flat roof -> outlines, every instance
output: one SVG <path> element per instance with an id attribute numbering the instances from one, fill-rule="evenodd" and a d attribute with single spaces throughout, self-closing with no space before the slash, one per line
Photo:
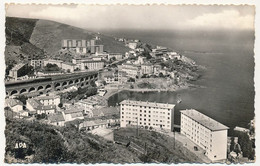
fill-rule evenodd
<path id="1" fill-rule="evenodd" d="M 197 122 L 209 129 L 213 131 L 224 130 L 226 130 L 230 128 L 226 126 L 207 116 L 194 109 L 189 109 L 187 110 L 181 110 L 180 112 L 185 115 Z"/>
<path id="2" fill-rule="evenodd" d="M 135 105 L 141 106 L 154 107 L 158 107 L 162 108 L 171 109 L 175 107 L 175 104 L 161 103 L 144 101 L 140 101 L 128 100 L 122 100 L 124 101 L 120 102 L 120 104 L 124 104 Z"/>

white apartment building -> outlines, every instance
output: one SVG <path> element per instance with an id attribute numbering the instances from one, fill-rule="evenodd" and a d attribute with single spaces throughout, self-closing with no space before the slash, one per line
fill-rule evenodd
<path id="1" fill-rule="evenodd" d="M 192 141 L 205 150 L 205 154 L 210 160 L 215 161 L 225 160 L 227 156 L 227 132 L 229 128 L 226 126 L 207 116 L 193 109 L 188 109 L 190 110 L 181 110 L 181 134 L 185 135 L 187 137 Z"/>
<path id="2" fill-rule="evenodd" d="M 125 127 L 134 125 L 151 127 L 156 128 L 160 128 L 172 131 L 174 124 L 174 109 L 175 105 L 173 104 L 158 103 L 152 102 L 137 101 L 129 100 L 125 100 L 120 103 L 120 125 L 121 127 Z"/>

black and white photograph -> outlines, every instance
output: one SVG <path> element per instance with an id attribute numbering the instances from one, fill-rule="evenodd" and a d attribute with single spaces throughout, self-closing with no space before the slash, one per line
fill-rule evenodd
<path id="1" fill-rule="evenodd" d="M 104 5 L 72 4 L 25 4 L 5 3 L 5 40 L 3 80 L 5 88 L 3 105 L 5 124 L 5 135 L 4 163 L 57 163 L 85 164 L 106 163 L 112 164 L 151 163 L 157 164 L 200 163 L 218 163 L 227 164 L 256 163 L 255 130 L 255 85 L 254 80 L 255 72 L 255 17 L 256 9 L 254 5 L 155 5 Z"/>

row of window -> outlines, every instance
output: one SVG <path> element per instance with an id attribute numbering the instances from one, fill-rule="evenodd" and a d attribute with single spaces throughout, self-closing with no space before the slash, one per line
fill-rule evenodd
<path id="1" fill-rule="evenodd" d="M 133 107 L 137 107 L 147 109 L 145 108 L 152 109 L 164 109 L 164 110 L 167 108 L 155 107 L 149 107 L 143 106 L 131 105 L 125 104 L 121 104 L 121 107 L 127 106 L 126 107 L 128 106 Z M 167 109 L 169 111 L 172 109 Z"/>

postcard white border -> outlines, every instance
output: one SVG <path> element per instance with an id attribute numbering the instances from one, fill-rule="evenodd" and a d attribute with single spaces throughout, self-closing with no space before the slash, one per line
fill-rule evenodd
<path id="1" fill-rule="evenodd" d="M 232 4 L 237 5 L 255 5 L 256 9 L 255 22 L 255 49 L 254 47 L 255 55 L 255 75 L 254 79 L 255 83 L 255 104 L 256 126 L 256 162 L 251 164 L 245 164 L 251 166 L 255 166 L 260 165 L 259 152 L 260 154 L 259 145 L 260 136 L 259 134 L 260 130 L 258 126 L 260 118 L 260 114 L 256 112 L 260 109 L 260 97 L 259 93 L 260 87 L 260 59 L 258 55 L 260 55 L 260 40 L 259 42 L 260 34 L 260 0 L 1 0 L 0 5 L 0 40 L 0 53 L 1 57 L 0 64 L 0 72 L 1 70 L 0 79 L 0 108 L 4 108 L 4 98 L 5 94 L 4 81 L 5 66 L 4 59 L 5 37 L 5 3 L 17 3 L 26 4 L 30 3 L 43 4 L 62 4 L 66 3 L 68 4 L 72 3 L 93 4 L 111 4 L 109 5 L 128 4 L 142 5 L 149 4 L 162 4 L 166 5 L 171 4 L 175 5 L 178 4 L 194 4 L 201 5 L 199 4 L 208 5 L 212 5 L 216 4 L 221 5 L 228 5 Z M 4 134 L 5 124 L 4 111 L 1 111 L 0 116 L 0 165 L 10 165 L 5 163 L 4 162 L 5 142 L 5 138 Z M 25 165 L 27 166 L 32 164 L 20 164 L 18 165 Z M 180 165 L 192 165 L 190 164 L 177 164 Z M 192 164 L 195 165 L 206 165 L 204 164 Z M 73 165 L 71 164 L 61 164 L 64 165 Z M 142 165 L 140 164 L 130 164 L 133 165 Z M 33 164 L 34 165 L 43 165 L 41 164 Z M 213 164 L 216 165 L 224 165 L 222 164 Z M 100 164 L 103 165 L 109 165 L 107 164 Z M 165 164 L 159 164 L 162 165 L 167 165 Z"/>

